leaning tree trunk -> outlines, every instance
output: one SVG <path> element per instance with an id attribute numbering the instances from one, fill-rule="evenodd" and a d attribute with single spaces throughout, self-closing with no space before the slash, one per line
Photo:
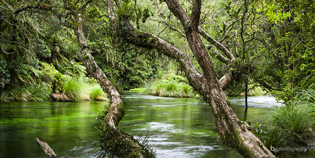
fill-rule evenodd
<path id="1" fill-rule="evenodd" d="M 126 133 L 120 131 L 117 126 L 118 126 L 119 122 L 123 117 L 125 113 L 125 107 L 118 91 L 109 80 L 104 73 L 96 63 L 93 58 L 88 47 L 87 42 L 84 35 L 82 31 L 83 18 L 79 16 L 78 19 L 78 27 L 75 31 L 77 38 L 82 49 L 80 54 L 83 56 L 83 62 L 88 72 L 92 75 L 94 79 L 98 81 L 102 88 L 108 95 L 110 98 L 110 105 L 108 110 L 104 114 L 101 118 L 104 123 L 100 129 L 100 144 L 103 149 L 113 155 L 120 157 L 147 157 L 152 154 L 152 150 L 141 144 L 131 136 Z"/>
<path id="2" fill-rule="evenodd" d="M 199 0 L 194 0 L 193 3 L 192 18 L 190 19 L 177 0 L 165 0 L 169 8 L 173 13 L 181 22 L 185 30 L 186 37 L 190 47 L 199 64 L 203 70 L 204 74 L 202 76 L 195 68 L 187 55 L 165 41 L 151 34 L 140 31 L 134 28 L 127 20 L 123 21 L 121 18 L 119 22 L 116 22 L 112 15 L 111 0 L 108 0 L 108 9 L 110 17 L 115 25 L 116 30 L 119 36 L 127 42 L 135 45 L 141 47 L 156 49 L 168 56 L 175 59 L 180 65 L 191 85 L 195 90 L 199 92 L 212 107 L 216 120 L 216 124 L 219 130 L 221 138 L 223 142 L 237 151 L 242 155 L 246 157 L 274 157 L 272 153 L 265 146 L 254 134 L 247 129 L 248 124 L 246 122 L 240 121 L 232 109 L 228 104 L 225 94 L 221 86 L 219 81 L 216 76 L 213 64 L 205 49 L 204 45 L 199 36 L 199 30 L 198 26 L 199 24 L 201 1 Z M 231 79 L 223 79 L 224 82 Z"/>
<path id="3" fill-rule="evenodd" d="M 94 79 L 98 81 L 102 88 L 108 95 L 110 99 L 110 105 L 108 109 L 104 114 L 100 116 L 102 124 L 100 128 L 100 144 L 103 149 L 107 152 L 118 157 L 153 157 L 154 155 L 151 148 L 145 145 L 141 144 L 131 136 L 126 133 L 122 132 L 118 129 L 118 125 L 120 121 L 123 117 L 125 113 L 125 107 L 119 93 L 106 76 L 94 60 L 83 33 L 83 21 L 84 11 L 91 0 L 84 5 L 80 8 L 75 7 L 70 1 L 65 1 L 64 7 L 69 10 L 71 10 L 72 16 L 76 18 L 77 23 L 74 25 L 65 18 L 69 14 L 63 15 L 58 9 L 51 5 L 44 4 L 39 2 L 37 3 L 28 3 L 19 8 L 15 10 L 9 4 L 8 6 L 12 12 L 12 15 L 17 14 L 25 10 L 32 9 L 37 9 L 49 11 L 56 17 L 58 18 L 63 25 L 74 30 L 78 40 L 81 49 L 80 54 L 83 58 L 83 63 L 86 67 L 88 72 L 92 75 Z"/>

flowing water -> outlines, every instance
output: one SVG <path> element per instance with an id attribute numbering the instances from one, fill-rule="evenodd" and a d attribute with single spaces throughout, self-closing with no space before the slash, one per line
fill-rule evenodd
<path id="1" fill-rule="evenodd" d="M 49 144 L 59 156 L 63 158 L 80 157 L 84 158 L 89 157 L 96 157 L 98 149 L 97 142 L 98 131 L 96 129 L 97 123 L 95 119 L 98 113 L 107 102 L 92 102 L 69 103 L 53 102 L 20 102 L 0 103 L 0 158 L 39 158 L 46 156 L 35 140 L 36 136 Z M 211 109 L 208 105 L 202 103 L 198 103 L 198 100 L 191 98 L 171 98 L 151 96 L 146 94 L 126 93 L 123 97 L 126 108 L 126 114 L 120 124 L 125 131 L 143 140 L 147 139 L 159 158 L 172 158 L 176 157 L 187 158 L 191 158 L 212 157 L 219 158 L 234 157 L 232 158 L 243 157 L 227 146 L 222 145 Z M 250 107 L 248 111 L 247 117 L 251 122 L 262 121 L 270 109 L 265 107 L 278 106 L 283 106 L 275 102 L 274 98 L 261 96 L 262 97 L 249 97 L 249 103 Z M 240 97 L 236 98 L 230 98 L 231 106 L 241 120 L 244 116 L 244 99 Z"/>

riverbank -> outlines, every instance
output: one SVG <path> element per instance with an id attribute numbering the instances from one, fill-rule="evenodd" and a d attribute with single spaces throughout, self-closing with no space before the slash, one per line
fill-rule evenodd
<path id="1" fill-rule="evenodd" d="M 34 102 L 41 101 L 51 101 L 68 102 L 91 101 L 108 101 L 107 95 L 102 89 L 98 83 L 94 82 L 89 83 L 83 80 L 74 78 L 69 79 L 64 81 L 61 86 L 57 89 L 57 93 L 53 93 L 53 91 L 50 84 L 42 85 L 31 85 L 27 87 L 15 88 L 11 90 L 7 91 L 3 91 L 0 96 L 0 102 L 25 102 L 30 101 Z"/>
<path id="2" fill-rule="evenodd" d="M 165 75 L 159 79 L 149 81 L 142 87 L 131 89 L 129 90 L 130 92 L 145 93 L 156 96 L 169 97 L 189 98 L 200 97 L 200 95 L 196 93 L 193 89 L 189 84 L 187 79 L 185 77 L 177 75 L 171 73 Z M 267 95 L 267 92 L 262 88 L 258 86 L 250 85 L 249 84 L 248 96 L 258 96 Z M 245 96 L 244 92 L 240 93 L 238 93 L 237 96 L 228 96 L 230 97 Z"/>

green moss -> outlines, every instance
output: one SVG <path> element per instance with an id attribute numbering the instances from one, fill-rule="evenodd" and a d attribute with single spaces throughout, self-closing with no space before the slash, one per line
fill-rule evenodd
<path id="1" fill-rule="evenodd" d="M 107 155 L 114 155 L 118 157 L 139 157 L 139 153 L 140 153 L 145 157 L 155 157 L 155 154 L 152 149 L 148 144 L 143 144 L 139 143 L 139 141 L 133 138 L 133 137 L 122 131 L 124 129 L 114 129 L 107 125 L 102 124 L 104 126 L 99 129 L 100 131 L 99 144 L 101 148 L 105 150 L 104 157 Z M 145 142 L 147 141 L 142 141 Z"/>

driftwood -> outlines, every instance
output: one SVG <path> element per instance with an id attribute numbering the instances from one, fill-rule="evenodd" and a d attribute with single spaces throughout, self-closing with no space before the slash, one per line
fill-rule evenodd
<path id="1" fill-rule="evenodd" d="M 40 145 L 48 157 L 49 158 L 57 158 L 57 157 L 53 150 L 46 142 L 42 142 L 39 138 L 36 138 L 37 141 Z"/>

